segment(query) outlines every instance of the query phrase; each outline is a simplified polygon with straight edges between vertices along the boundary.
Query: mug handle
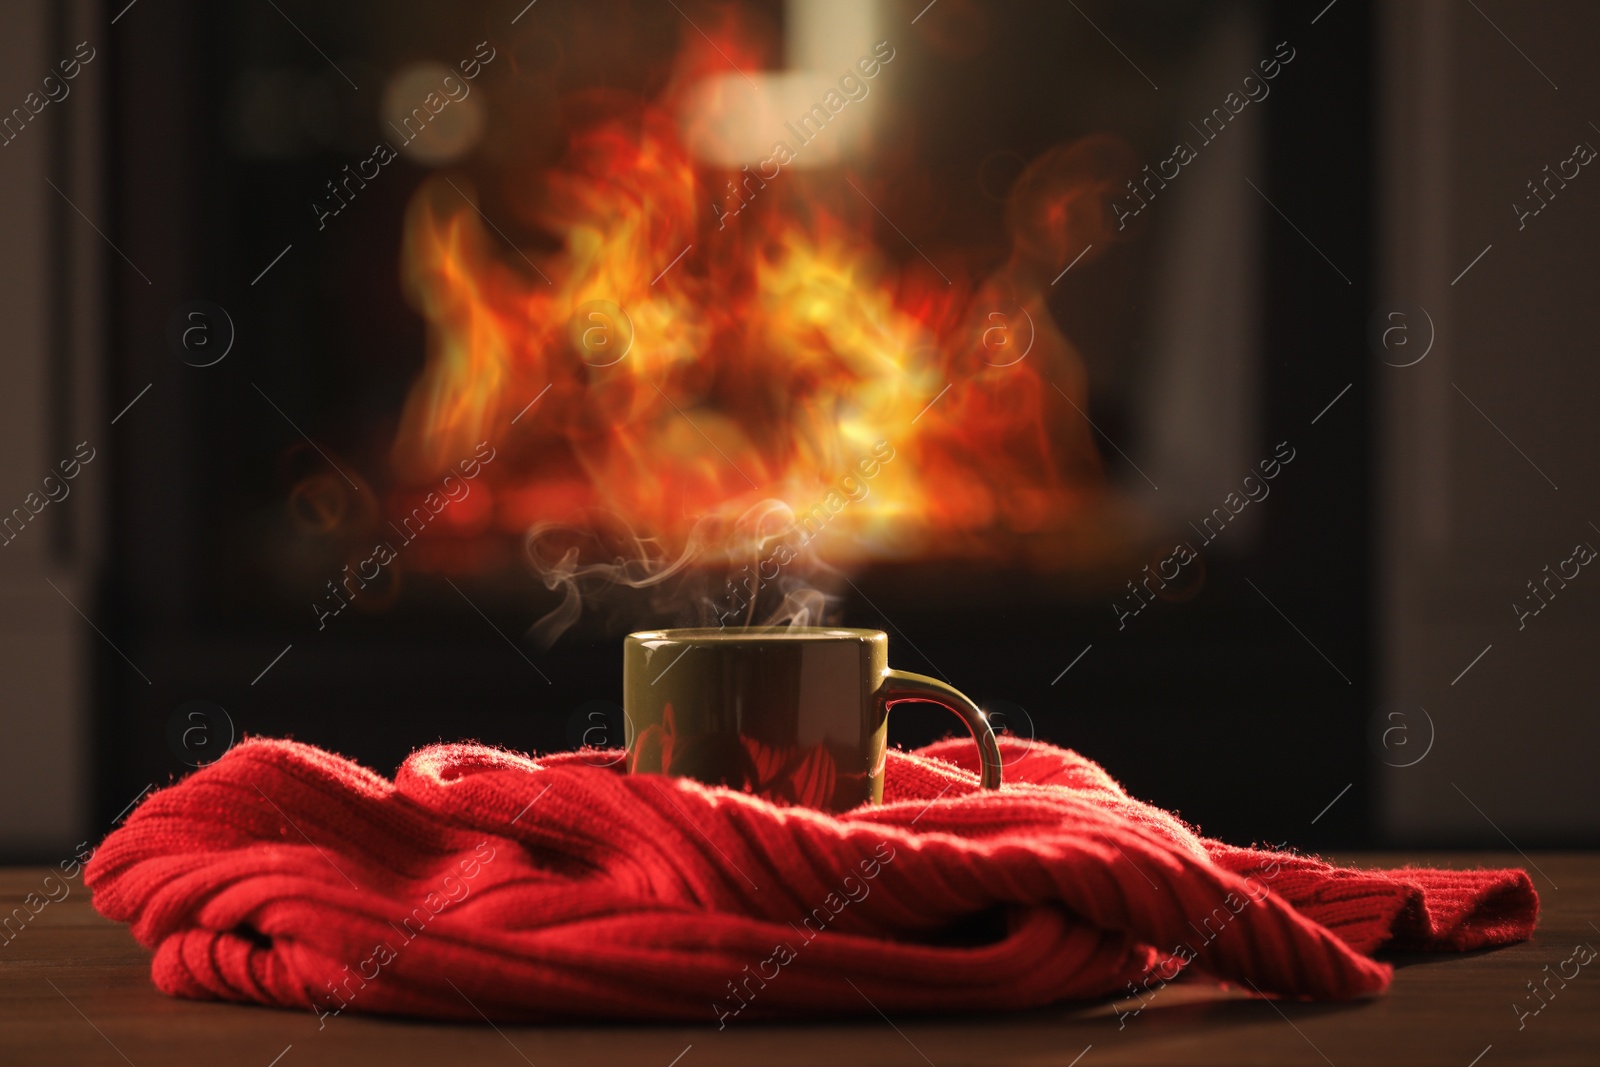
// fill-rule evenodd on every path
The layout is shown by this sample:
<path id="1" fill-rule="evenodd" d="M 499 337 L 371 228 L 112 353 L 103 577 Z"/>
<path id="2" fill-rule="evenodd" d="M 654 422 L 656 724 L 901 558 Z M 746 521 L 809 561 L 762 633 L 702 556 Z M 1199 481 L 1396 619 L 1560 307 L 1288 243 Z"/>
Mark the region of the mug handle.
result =
<path id="1" fill-rule="evenodd" d="M 954 688 L 932 677 L 892 669 L 885 671 L 878 698 L 885 707 L 885 713 L 897 703 L 915 700 L 939 705 L 963 718 L 978 745 L 981 757 L 981 787 L 985 789 L 999 789 L 1002 779 L 1002 760 L 993 731 L 984 712 L 966 696 Z"/>

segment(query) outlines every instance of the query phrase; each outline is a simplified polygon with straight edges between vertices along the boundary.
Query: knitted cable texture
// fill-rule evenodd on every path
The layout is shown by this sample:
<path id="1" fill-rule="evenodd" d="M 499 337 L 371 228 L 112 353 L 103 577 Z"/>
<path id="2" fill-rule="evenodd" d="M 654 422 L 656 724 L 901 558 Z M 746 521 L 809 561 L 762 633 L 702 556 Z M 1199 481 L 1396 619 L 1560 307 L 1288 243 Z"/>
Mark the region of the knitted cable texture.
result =
<path id="1" fill-rule="evenodd" d="M 391 781 L 339 756 L 293 741 L 254 739 L 146 801 L 97 849 L 85 872 L 97 908 L 154 951 L 153 980 L 167 994 L 305 1009 L 512 1020 L 798 1017 L 867 1012 L 1022 1009 L 1064 999 L 1103 998 L 1187 970 L 1268 994 L 1338 1000 L 1382 992 L 1392 968 L 1369 957 L 1379 947 L 1458 951 L 1525 940 L 1533 930 L 1539 899 L 1522 870 L 1346 870 L 1294 853 L 1235 847 L 1201 837 L 1169 813 L 1130 798 L 1100 766 L 1063 748 L 1003 738 L 1007 785 L 981 791 L 970 739 L 888 754 L 884 803 L 832 816 L 678 778 L 625 774 L 594 752 L 533 757 L 471 744 L 438 745 L 414 752 Z"/>

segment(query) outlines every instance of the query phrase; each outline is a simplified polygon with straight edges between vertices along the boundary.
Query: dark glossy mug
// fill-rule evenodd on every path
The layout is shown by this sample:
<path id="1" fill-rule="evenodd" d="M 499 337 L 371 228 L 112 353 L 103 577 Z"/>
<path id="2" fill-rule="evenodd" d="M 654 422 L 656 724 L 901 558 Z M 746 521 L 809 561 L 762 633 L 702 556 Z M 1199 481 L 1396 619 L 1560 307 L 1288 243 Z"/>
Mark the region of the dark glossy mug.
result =
<path id="1" fill-rule="evenodd" d="M 959 691 L 933 678 L 887 668 L 887 636 L 881 631 L 843 628 L 768 627 L 675 629 L 637 632 L 624 639 L 624 689 L 628 772 L 682 776 L 739 789 L 776 801 L 837 812 L 882 800 L 888 710 L 905 701 L 932 702 L 953 711 L 965 721 L 981 751 L 983 788 L 1001 786 L 1001 756 L 985 713 Z"/>

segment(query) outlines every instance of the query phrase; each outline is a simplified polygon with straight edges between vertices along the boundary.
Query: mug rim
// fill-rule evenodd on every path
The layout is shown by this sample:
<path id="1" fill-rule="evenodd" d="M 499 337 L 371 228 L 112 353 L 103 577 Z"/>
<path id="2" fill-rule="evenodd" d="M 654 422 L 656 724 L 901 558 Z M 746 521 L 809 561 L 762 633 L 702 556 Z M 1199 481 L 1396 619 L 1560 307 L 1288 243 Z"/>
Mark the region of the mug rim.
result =
<path id="1" fill-rule="evenodd" d="M 802 640 L 807 641 L 887 641 L 886 631 L 864 628 L 826 627 L 758 626 L 754 627 L 697 627 L 653 629 L 629 633 L 624 640 L 631 642 L 696 643 L 752 643 Z"/>

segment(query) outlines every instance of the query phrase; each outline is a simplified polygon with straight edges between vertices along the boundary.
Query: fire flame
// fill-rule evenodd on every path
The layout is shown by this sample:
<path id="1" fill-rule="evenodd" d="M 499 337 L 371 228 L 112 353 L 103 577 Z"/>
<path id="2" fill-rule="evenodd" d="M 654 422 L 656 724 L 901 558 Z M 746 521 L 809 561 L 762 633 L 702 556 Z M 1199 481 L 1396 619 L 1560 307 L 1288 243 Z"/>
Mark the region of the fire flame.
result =
<path id="1" fill-rule="evenodd" d="M 829 514 L 812 547 L 829 562 L 957 556 L 1012 557 L 1017 540 L 1061 530 L 1102 492 L 1099 461 L 1089 433 L 1083 367 L 1045 307 L 1051 279 L 1089 244 L 1096 255 L 1113 240 L 1104 206 L 1127 149 L 1105 137 L 1046 152 L 1018 178 L 1006 207 L 1012 252 L 997 270 L 975 281 L 947 249 L 931 260 L 902 240 L 898 264 L 872 239 L 881 206 L 892 216 L 895 201 L 885 183 L 857 173 L 783 171 L 767 181 L 700 166 L 687 148 L 679 105 L 695 67 L 691 61 L 662 99 L 605 112 L 571 135 L 564 160 L 510 197 L 525 221 L 560 243 L 556 252 L 511 247 L 474 204 L 464 180 L 432 179 L 419 190 L 407 214 L 403 262 L 405 289 L 427 324 L 428 361 L 406 404 L 392 454 L 401 479 L 415 486 L 437 478 L 486 440 L 503 454 L 480 478 L 493 503 L 488 525 L 508 535 L 591 532 L 603 542 L 598 564 L 615 564 L 618 536 L 653 576 L 693 554 L 734 562 L 822 504 Z M 530 543 L 535 561 L 571 576 L 584 549 L 545 553 Z"/>

